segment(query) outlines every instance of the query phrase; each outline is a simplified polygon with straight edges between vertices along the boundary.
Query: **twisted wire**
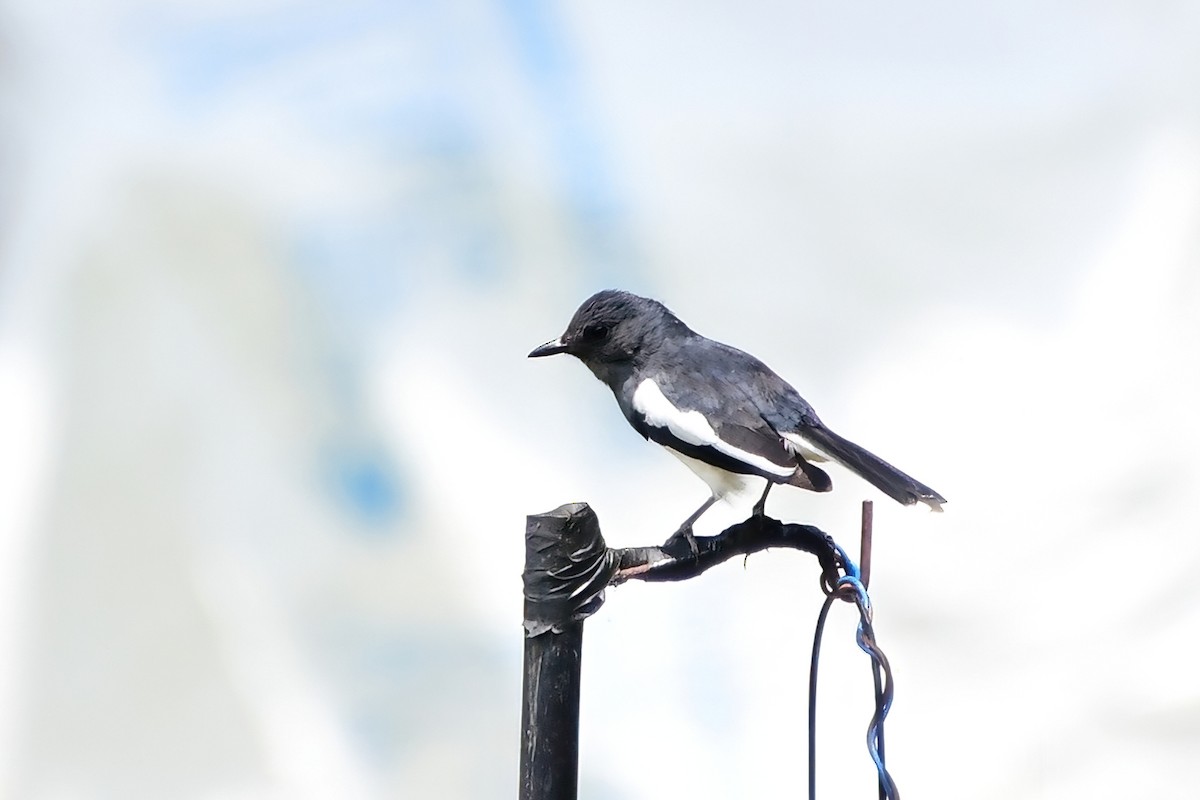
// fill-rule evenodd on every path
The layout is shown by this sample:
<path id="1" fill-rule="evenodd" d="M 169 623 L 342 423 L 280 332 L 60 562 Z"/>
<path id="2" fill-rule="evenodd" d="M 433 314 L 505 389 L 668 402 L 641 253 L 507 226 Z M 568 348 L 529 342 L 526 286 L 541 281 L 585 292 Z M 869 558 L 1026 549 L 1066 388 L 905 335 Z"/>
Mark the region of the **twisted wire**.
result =
<path id="1" fill-rule="evenodd" d="M 877 771 L 880 800 L 899 800 L 899 792 L 886 767 L 884 739 L 884 721 L 894 700 L 894 686 L 889 662 L 875 639 L 869 595 L 859 576 L 859 569 L 846 555 L 843 549 L 837 546 L 840 568 L 844 573 L 831 588 L 826 580 L 827 596 L 818 616 L 815 630 L 810 664 L 808 736 L 808 800 L 816 799 L 816 710 L 818 669 L 822 638 L 829 611 L 836 599 L 855 603 L 860 618 L 856 634 L 857 645 L 871 657 L 874 688 L 875 709 L 867 729 L 867 748 Z"/>

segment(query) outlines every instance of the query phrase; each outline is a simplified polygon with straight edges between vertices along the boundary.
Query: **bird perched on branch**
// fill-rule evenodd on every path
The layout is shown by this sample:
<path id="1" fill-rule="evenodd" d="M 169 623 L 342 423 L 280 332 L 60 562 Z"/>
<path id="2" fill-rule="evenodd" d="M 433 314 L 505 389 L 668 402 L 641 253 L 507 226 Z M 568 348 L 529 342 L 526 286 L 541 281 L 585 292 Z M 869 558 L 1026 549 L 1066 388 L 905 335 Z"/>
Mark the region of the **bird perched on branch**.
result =
<path id="1" fill-rule="evenodd" d="M 682 537 L 695 549 L 691 526 L 716 500 L 743 494 L 764 478 L 765 485 L 753 511 L 763 515 L 768 492 L 776 484 L 786 484 L 821 493 L 833 488 L 830 476 L 815 464 L 832 460 L 851 470 L 903 505 L 923 503 L 938 512 L 945 501 L 940 494 L 854 443 L 829 430 L 797 391 L 754 356 L 696 333 L 658 301 L 622 291 L 606 290 L 593 295 L 578 308 L 562 336 L 530 351 L 529 358 L 565 353 L 578 357 L 612 391 L 623 414 L 638 434 L 665 447 L 708 484 L 713 495 L 684 521 L 669 541 Z"/>

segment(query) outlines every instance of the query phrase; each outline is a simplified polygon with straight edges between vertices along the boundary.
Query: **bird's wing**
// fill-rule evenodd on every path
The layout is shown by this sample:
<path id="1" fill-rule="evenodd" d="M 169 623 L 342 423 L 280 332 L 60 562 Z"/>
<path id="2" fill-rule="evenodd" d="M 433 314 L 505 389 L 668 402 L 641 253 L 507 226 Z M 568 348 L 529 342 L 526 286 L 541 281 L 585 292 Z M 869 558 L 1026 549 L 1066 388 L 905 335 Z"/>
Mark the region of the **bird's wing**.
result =
<path id="1" fill-rule="evenodd" d="M 752 474 L 818 492 L 832 489 L 831 477 L 814 464 L 809 450 L 796 447 L 783 433 L 821 424 L 815 413 L 796 391 L 756 358 L 737 349 L 689 332 L 689 336 L 668 338 L 646 363 L 632 371 L 614 394 L 633 427 L 646 438 L 715 467 L 740 474 Z"/>
<path id="2" fill-rule="evenodd" d="M 716 467 L 737 473 L 759 475 L 777 482 L 787 482 L 797 474 L 798 462 L 781 438 L 736 386 L 727 385 L 720 377 L 688 370 L 674 369 L 641 375 L 632 392 L 630 420 L 638 431 L 651 440 Z"/>
<path id="3" fill-rule="evenodd" d="M 933 510 L 940 511 L 945 499 L 938 493 L 862 447 L 836 434 L 824 425 L 810 406 L 793 387 L 755 358 L 727 346 L 713 343 L 714 349 L 725 355 L 717 360 L 727 365 L 722 372 L 733 378 L 727 382 L 744 388 L 743 396 L 756 407 L 766 423 L 781 437 L 788 452 L 794 455 L 804 474 L 813 477 L 814 471 L 825 478 L 824 485 L 826 489 L 831 486 L 826 475 L 809 462 L 832 460 L 854 472 L 900 503 L 908 505 L 918 502 L 925 503 Z"/>
<path id="4" fill-rule="evenodd" d="M 662 376 L 645 376 L 633 391 L 631 421 L 637 430 L 651 440 L 716 467 L 741 474 L 755 474 L 780 482 L 789 480 L 796 473 L 797 463 L 777 435 L 761 419 L 732 406 L 722 409 L 719 416 L 690 391 L 680 392 L 681 384 L 688 383 L 687 376 L 676 374 L 667 379 Z"/>

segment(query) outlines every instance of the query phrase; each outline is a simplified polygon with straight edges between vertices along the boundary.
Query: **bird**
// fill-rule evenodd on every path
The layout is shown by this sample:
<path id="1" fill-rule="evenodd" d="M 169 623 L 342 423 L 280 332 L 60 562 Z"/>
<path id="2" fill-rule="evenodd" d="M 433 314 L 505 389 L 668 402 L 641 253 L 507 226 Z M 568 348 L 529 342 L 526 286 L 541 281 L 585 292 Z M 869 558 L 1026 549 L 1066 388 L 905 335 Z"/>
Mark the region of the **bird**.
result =
<path id="1" fill-rule="evenodd" d="M 662 446 L 708 484 L 712 495 L 678 527 L 666 544 L 682 537 L 696 553 L 693 525 L 717 500 L 728 500 L 752 492 L 763 478 L 766 482 L 751 513 L 764 516 L 767 496 L 774 485 L 783 484 L 823 493 L 833 489 L 832 477 L 816 464 L 830 461 L 840 464 L 903 505 L 921 503 L 938 512 L 946 501 L 939 493 L 827 427 L 796 390 L 755 356 L 695 332 L 659 301 L 620 290 L 603 290 L 591 296 L 578 308 L 561 336 L 531 350 L 529 359 L 565 353 L 576 357 L 611 390 L 624 417 L 639 435 Z"/>

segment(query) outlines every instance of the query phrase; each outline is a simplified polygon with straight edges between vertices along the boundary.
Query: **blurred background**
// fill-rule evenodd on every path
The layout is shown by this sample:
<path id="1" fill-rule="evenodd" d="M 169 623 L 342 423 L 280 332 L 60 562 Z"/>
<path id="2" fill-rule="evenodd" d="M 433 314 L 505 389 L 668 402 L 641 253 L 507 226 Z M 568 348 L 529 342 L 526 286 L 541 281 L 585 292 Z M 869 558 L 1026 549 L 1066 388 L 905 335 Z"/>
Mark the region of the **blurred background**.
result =
<path id="1" fill-rule="evenodd" d="M 238 0 L 0 1 L 0 797 L 21 799 L 514 798 L 517 780 L 524 516 L 576 500 L 592 503 L 613 546 L 657 544 L 707 495 L 704 484 L 627 428 L 606 389 L 572 358 L 526 361 L 594 290 L 617 286 L 662 299 L 696 330 L 754 352 L 796 385 L 830 426 L 933 486 L 950 500 L 943 516 L 900 507 L 840 470 L 831 495 L 776 490 L 769 513 L 819 525 L 856 551 L 859 501 L 876 499 L 875 625 L 898 682 L 888 733 L 889 764 L 902 793 L 920 798 L 1120 798 L 1186 794 L 1200 753 L 1200 693 L 1187 647 L 1200 625 L 1200 114 L 1200 5 L 1188 2 L 1030 3 L 415 2 Z M 778 550 L 729 563 L 686 585 L 622 585 L 586 627 L 581 796 L 596 799 L 800 797 L 804 787 L 806 659 L 821 595 L 812 558 Z M 823 796 L 874 797 L 874 773 L 863 743 L 871 705 L 868 659 L 853 646 L 854 614 L 833 614 L 822 669 L 819 778 Z M 697 531 L 710 534 L 747 511 L 717 507 Z"/>

